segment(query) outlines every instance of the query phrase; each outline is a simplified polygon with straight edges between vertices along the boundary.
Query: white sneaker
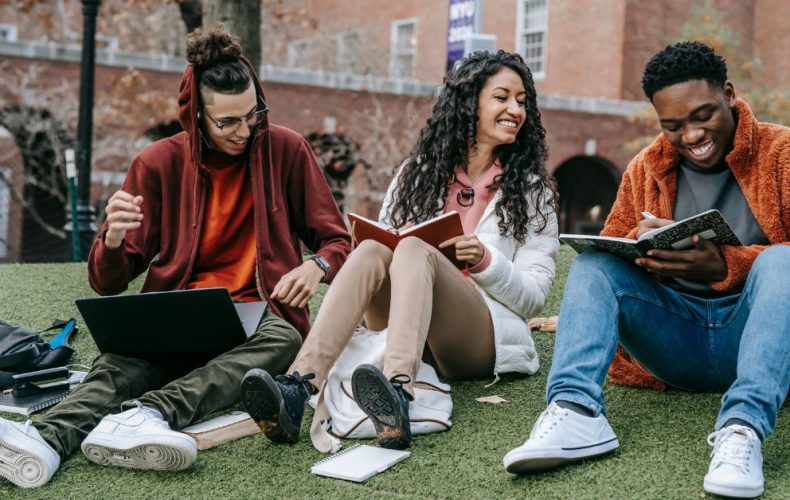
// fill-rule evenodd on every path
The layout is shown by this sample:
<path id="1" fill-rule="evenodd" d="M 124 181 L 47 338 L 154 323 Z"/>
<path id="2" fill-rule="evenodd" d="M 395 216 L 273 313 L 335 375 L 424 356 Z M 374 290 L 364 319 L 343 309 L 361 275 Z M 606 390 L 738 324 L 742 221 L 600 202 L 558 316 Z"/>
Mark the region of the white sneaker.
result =
<path id="1" fill-rule="evenodd" d="M 730 497 L 749 498 L 761 495 L 764 490 L 763 461 L 761 453 L 761 441 L 754 431 L 750 427 L 735 424 L 726 427 L 709 435 L 707 441 L 714 448 L 711 454 L 712 459 L 707 473 L 704 479 L 704 490 L 710 493 Z"/>
<path id="2" fill-rule="evenodd" d="M 194 463 L 197 455 L 197 445 L 194 439 L 184 433 L 173 431 L 157 412 L 144 407 L 138 403 L 138 407 L 118 414 L 105 416 L 93 431 L 88 434 L 80 447 L 89 460 L 101 465 L 109 465 L 137 469 L 175 471 L 186 469 Z"/>
<path id="3" fill-rule="evenodd" d="M 597 417 L 588 417 L 561 407 L 553 402 L 539 417 L 534 426 L 527 441 L 522 445 L 508 452 L 502 460 L 507 471 L 517 474 L 540 471 L 583 459 L 608 453 L 619 447 L 619 442 L 607 420 L 602 414 Z"/>
<path id="4" fill-rule="evenodd" d="M 16 485 L 25 488 L 34 488 L 46 484 L 59 467 L 61 461 L 57 451 L 43 439 L 30 420 L 24 423 L 15 422 L 0 418 L 0 475 Z"/>

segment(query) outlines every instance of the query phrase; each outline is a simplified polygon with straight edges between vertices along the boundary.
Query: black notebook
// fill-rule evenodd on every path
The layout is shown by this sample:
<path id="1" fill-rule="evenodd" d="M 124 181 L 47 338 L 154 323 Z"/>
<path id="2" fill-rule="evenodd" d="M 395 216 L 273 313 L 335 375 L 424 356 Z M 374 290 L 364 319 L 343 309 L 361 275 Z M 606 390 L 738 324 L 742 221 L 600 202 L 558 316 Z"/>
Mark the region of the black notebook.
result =
<path id="1" fill-rule="evenodd" d="M 77 371 L 71 371 L 69 377 L 70 388 L 60 391 L 46 392 L 18 397 L 13 396 L 10 389 L 0 394 L 0 412 L 14 413 L 24 415 L 30 415 L 54 405 L 66 398 L 71 391 L 80 383 L 85 376 L 87 372 Z"/>
<path id="2" fill-rule="evenodd" d="M 560 234 L 560 240 L 566 243 L 579 253 L 590 251 L 606 251 L 620 256 L 630 260 L 645 256 L 648 250 L 654 249 L 675 250 L 684 250 L 692 247 L 692 237 L 696 235 L 709 240 L 718 245 L 731 245 L 740 246 L 741 242 L 719 211 L 714 209 L 702 213 L 644 233 L 637 239 L 571 234 Z"/>

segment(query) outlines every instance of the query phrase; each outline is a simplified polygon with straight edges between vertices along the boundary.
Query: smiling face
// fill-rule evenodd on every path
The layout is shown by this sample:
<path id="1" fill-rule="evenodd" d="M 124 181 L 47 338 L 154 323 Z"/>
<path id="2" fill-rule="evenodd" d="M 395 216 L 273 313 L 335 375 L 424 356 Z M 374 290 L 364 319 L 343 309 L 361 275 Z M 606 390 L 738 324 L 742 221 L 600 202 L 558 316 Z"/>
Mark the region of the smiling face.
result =
<path id="1" fill-rule="evenodd" d="M 652 101 L 660 122 L 664 136 L 682 157 L 686 158 L 694 165 L 701 168 L 714 168 L 725 158 L 731 147 L 736 125 L 733 111 L 736 101 L 735 91 L 731 82 L 727 81 L 722 89 L 715 86 L 704 80 L 693 80 L 672 85 L 655 92 Z"/>
<path id="2" fill-rule="evenodd" d="M 212 148 L 234 156 L 242 154 L 245 150 L 251 135 L 251 130 L 247 120 L 241 120 L 241 124 L 235 127 L 226 125 L 221 131 L 214 122 L 221 124 L 231 119 L 245 117 L 255 110 L 257 106 L 257 99 L 254 86 L 250 85 L 245 91 L 239 94 L 225 94 L 208 90 L 202 93 L 204 103 L 201 115 L 201 124 L 207 141 Z"/>
<path id="3" fill-rule="evenodd" d="M 513 143 L 526 118 L 525 104 L 526 94 L 523 81 L 518 73 L 509 68 L 505 67 L 488 79 L 478 95 L 478 116 L 476 142 L 494 147 L 504 144 Z"/>

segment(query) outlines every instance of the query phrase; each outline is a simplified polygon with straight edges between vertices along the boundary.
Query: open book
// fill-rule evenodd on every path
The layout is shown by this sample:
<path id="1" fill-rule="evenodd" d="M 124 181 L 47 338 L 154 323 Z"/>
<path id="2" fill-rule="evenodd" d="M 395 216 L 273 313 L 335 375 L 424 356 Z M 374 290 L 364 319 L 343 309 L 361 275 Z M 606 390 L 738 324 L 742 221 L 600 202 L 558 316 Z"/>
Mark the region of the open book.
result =
<path id="1" fill-rule="evenodd" d="M 437 248 L 443 242 L 451 238 L 463 235 L 464 231 L 459 214 L 455 211 L 451 211 L 400 231 L 386 224 L 368 219 L 353 213 L 347 214 L 352 226 L 352 234 L 357 243 L 368 239 L 372 239 L 388 247 L 393 251 L 401 239 L 412 236 L 417 237 Z M 460 269 L 466 268 L 466 264 L 455 259 L 455 247 L 451 246 L 440 250 L 444 255 Z"/>
<path id="2" fill-rule="evenodd" d="M 318 475 L 351 481 L 362 482 L 376 474 L 383 472 L 397 463 L 407 458 L 411 452 L 376 447 L 367 445 L 357 444 L 338 452 L 314 464 L 311 468 L 311 473 Z"/>
<path id="3" fill-rule="evenodd" d="M 652 249 L 681 250 L 692 248 L 692 237 L 696 235 L 709 240 L 718 245 L 731 245 L 740 246 L 741 242 L 718 210 L 713 209 L 702 213 L 644 233 L 638 239 L 570 234 L 560 234 L 560 240 L 566 243 L 579 253 L 593 250 L 610 252 L 630 260 L 645 256 L 647 251 Z"/>
<path id="4" fill-rule="evenodd" d="M 205 450 L 226 442 L 257 433 L 262 432 L 258 426 L 246 412 L 234 411 L 228 414 L 224 414 L 184 428 L 181 431 L 191 436 L 197 443 L 199 450 Z"/>

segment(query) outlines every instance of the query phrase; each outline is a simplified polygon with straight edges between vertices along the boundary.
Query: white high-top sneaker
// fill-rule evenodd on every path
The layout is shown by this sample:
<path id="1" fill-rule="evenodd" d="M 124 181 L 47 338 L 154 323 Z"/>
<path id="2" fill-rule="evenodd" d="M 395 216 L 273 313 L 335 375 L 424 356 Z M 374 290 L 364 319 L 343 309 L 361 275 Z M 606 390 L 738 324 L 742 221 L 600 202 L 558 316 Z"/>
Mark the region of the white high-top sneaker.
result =
<path id="1" fill-rule="evenodd" d="M 711 454 L 712 459 L 707 473 L 704 479 L 704 488 L 707 492 L 724 496 L 744 498 L 751 498 L 761 495 L 764 490 L 763 461 L 761 453 L 761 442 L 754 430 L 746 426 L 734 424 L 730 425 L 710 434 L 707 439 L 708 443 L 714 448 Z"/>
<path id="2" fill-rule="evenodd" d="M 553 402 L 539 417 L 534 426 L 527 441 L 522 445 L 508 452 L 502 460 L 507 472 L 518 474 L 545 470 L 568 463 L 608 453 L 619 447 L 618 440 L 604 415 L 589 417 L 561 407 Z"/>
<path id="3" fill-rule="evenodd" d="M 32 488 L 41 486 L 47 483 L 59 467 L 61 461 L 57 451 L 43 439 L 30 420 L 24 423 L 15 422 L 0 418 L 0 475 L 16 485 L 25 488 Z"/>
<path id="4" fill-rule="evenodd" d="M 197 445 L 194 439 L 184 433 L 173 431 L 157 412 L 149 409 L 137 403 L 137 407 L 118 414 L 105 416 L 93 431 L 88 434 L 80 447 L 89 460 L 100 465 L 109 465 L 137 469 L 175 471 L 186 469 L 194 463 L 197 455 Z"/>

